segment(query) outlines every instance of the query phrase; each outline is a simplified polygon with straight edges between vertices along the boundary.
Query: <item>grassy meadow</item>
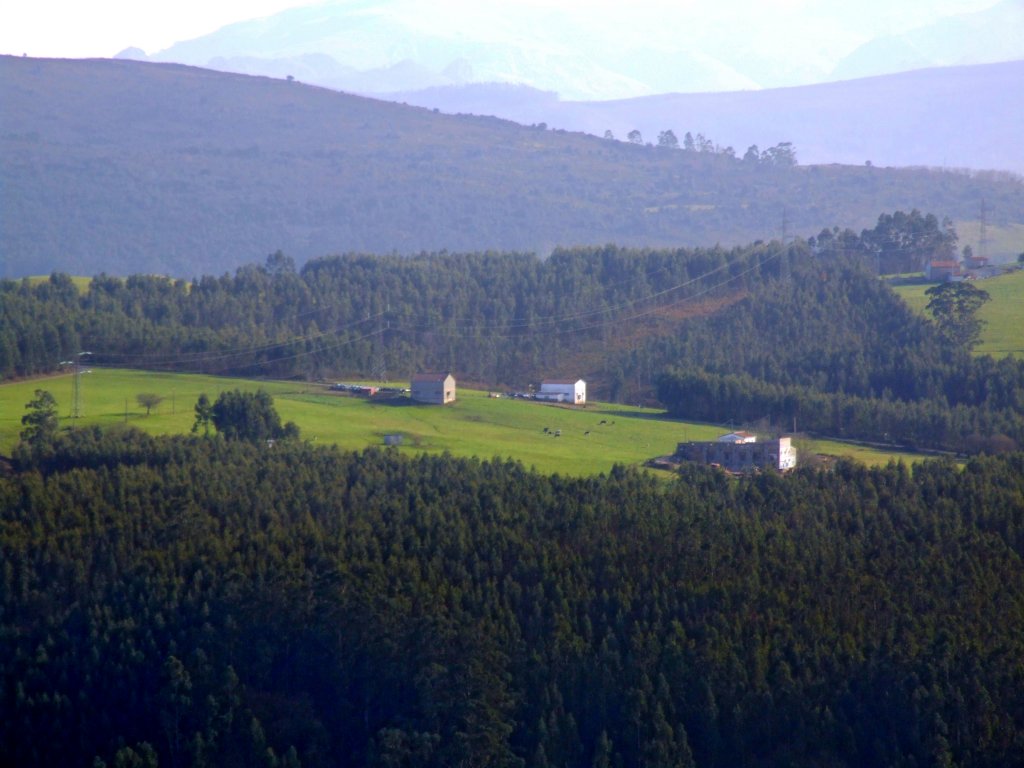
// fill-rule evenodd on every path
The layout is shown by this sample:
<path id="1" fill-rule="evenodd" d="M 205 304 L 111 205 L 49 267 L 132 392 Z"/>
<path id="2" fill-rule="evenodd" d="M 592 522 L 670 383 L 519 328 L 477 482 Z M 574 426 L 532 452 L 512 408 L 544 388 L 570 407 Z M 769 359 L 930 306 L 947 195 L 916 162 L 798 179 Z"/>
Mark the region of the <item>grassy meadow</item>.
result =
<path id="1" fill-rule="evenodd" d="M 593 402 L 583 409 L 490 397 L 484 392 L 460 389 L 457 403 L 446 407 L 415 405 L 405 397 L 367 399 L 329 391 L 325 386 L 296 382 L 262 381 L 128 370 L 96 368 L 82 376 L 81 418 L 75 421 L 82 425 L 127 423 L 154 434 L 186 433 L 192 428 L 196 398 L 204 391 L 213 401 L 221 391 L 233 389 L 252 391 L 262 388 L 272 395 L 282 419 L 299 424 L 303 439 L 354 449 L 383 444 L 386 434 L 402 434 L 402 453 L 447 452 L 457 456 L 510 457 L 543 472 L 582 476 L 606 472 L 615 464 L 640 465 L 648 459 L 673 452 L 677 441 L 712 439 L 730 428 L 719 425 L 688 423 L 671 419 L 659 410 Z M 0 453 L 8 455 L 18 439 L 24 408 L 36 389 L 47 389 L 57 400 L 62 428 L 70 424 L 74 376 L 64 375 L 0 384 Z M 806 450 L 855 458 L 868 464 L 884 464 L 892 458 L 915 462 L 923 457 L 842 444 L 807 440 L 800 443 Z M 140 393 L 152 393 L 164 398 L 148 417 L 136 400 Z"/>
<path id="2" fill-rule="evenodd" d="M 988 354 L 998 358 L 1012 354 L 1019 357 L 1024 356 L 1024 269 L 1004 275 L 976 282 L 977 287 L 985 289 L 991 296 L 991 300 L 982 307 L 979 313 L 980 318 L 986 322 L 981 335 L 981 342 L 975 349 L 976 355 Z M 924 293 L 933 284 L 894 285 L 894 290 L 904 299 L 911 308 L 923 315 L 929 299 Z"/>

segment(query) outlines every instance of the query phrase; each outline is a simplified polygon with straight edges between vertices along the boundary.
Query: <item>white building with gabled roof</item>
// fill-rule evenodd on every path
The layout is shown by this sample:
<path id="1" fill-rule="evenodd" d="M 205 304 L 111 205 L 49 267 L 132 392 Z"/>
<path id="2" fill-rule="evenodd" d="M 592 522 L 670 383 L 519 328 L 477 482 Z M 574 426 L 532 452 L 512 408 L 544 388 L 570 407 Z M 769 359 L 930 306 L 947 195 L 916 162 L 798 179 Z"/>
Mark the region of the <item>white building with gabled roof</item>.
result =
<path id="1" fill-rule="evenodd" d="M 416 374 L 411 378 L 410 393 L 411 399 L 416 402 L 431 404 L 448 404 L 456 401 L 456 383 L 453 375 L 447 372 L 440 373 L 422 373 Z"/>
<path id="2" fill-rule="evenodd" d="M 586 382 L 581 379 L 576 380 L 560 379 L 542 380 L 540 390 L 536 395 L 536 399 L 558 402 L 564 402 L 579 405 L 586 405 Z"/>

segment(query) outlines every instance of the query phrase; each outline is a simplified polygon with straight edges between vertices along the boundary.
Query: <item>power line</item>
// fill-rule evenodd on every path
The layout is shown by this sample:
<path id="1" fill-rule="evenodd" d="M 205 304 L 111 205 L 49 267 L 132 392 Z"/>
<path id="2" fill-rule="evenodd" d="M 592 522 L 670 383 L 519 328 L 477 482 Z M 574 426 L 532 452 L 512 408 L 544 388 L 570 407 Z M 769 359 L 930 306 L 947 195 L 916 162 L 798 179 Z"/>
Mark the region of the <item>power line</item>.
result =
<path id="1" fill-rule="evenodd" d="M 727 261 L 697 276 L 643 296 L 601 308 L 501 323 L 477 323 L 453 326 L 449 321 L 442 330 L 425 319 L 414 325 L 392 324 L 390 303 L 386 302 L 385 309 L 375 315 L 341 324 L 332 329 L 311 335 L 296 336 L 281 341 L 194 353 L 176 353 L 132 354 L 98 351 L 110 363 L 130 365 L 137 362 L 158 369 L 171 369 L 185 365 L 206 367 L 223 361 L 246 357 L 299 344 L 307 345 L 377 320 L 377 328 L 372 332 L 312 349 L 260 360 L 241 360 L 235 365 L 217 366 L 222 371 L 242 367 L 263 366 L 329 351 L 372 338 L 383 339 L 388 331 L 408 333 L 430 332 L 438 335 L 459 338 L 471 333 L 488 335 L 494 338 L 519 338 L 526 334 L 550 334 L 573 333 L 600 328 L 616 323 L 630 322 L 685 303 L 731 283 L 762 267 L 781 254 L 772 253 L 740 272 L 686 296 L 624 317 L 616 314 L 654 301 L 691 286 L 734 266 L 736 262 Z M 587 320 L 602 316 L 607 318 L 568 329 L 563 327 L 570 322 Z M 669 265 L 644 274 L 644 280 L 667 270 Z M 623 280 L 609 284 L 610 288 L 634 282 Z M 325 308 L 320 308 L 292 315 L 298 317 Z M 385 373 L 382 355 L 379 360 L 381 375 Z"/>

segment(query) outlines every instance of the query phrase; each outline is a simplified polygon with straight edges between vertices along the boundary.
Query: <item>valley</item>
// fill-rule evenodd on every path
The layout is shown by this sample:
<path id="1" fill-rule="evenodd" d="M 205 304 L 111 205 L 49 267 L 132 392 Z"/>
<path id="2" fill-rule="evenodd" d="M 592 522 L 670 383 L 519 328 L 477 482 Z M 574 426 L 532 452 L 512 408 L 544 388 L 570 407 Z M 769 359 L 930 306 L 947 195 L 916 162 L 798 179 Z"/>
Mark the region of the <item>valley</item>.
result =
<path id="1" fill-rule="evenodd" d="M 1024 169 L 1019 138 L 1024 13 L 1015 0 L 837 4 L 631 6 L 341 0 L 281 11 L 274 11 L 149 55 L 135 47 L 110 60 L 0 55 L 0 765 L 111 768 L 576 768 L 990 767 L 1024 765 Z M 59 19 L 84 45 L 95 20 L 112 29 L 132 15 L 99 5 Z M 718 83 L 718 93 L 673 93 L 667 83 Z M 376 99 L 332 90 L 355 84 L 389 90 Z M 40 13 L 38 6 L 11 4 L 0 15 Z M 163 8 L 184 22 L 190 7 Z"/>

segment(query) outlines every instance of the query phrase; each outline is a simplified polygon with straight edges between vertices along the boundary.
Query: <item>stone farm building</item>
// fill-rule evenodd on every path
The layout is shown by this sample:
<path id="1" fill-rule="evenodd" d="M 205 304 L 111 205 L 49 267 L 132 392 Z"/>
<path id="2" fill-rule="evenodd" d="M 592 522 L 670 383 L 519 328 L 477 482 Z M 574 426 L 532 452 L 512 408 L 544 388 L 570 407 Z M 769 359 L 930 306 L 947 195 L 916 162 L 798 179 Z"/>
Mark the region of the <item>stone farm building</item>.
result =
<path id="1" fill-rule="evenodd" d="M 558 402 L 563 402 L 581 405 L 586 405 L 586 383 L 583 379 L 571 380 L 543 380 L 540 389 L 536 394 L 536 399 Z"/>
<path id="2" fill-rule="evenodd" d="M 456 382 L 451 373 L 418 373 L 411 378 L 410 395 L 413 401 L 430 404 L 447 404 L 456 401 Z"/>
<path id="3" fill-rule="evenodd" d="M 678 460 L 687 460 L 709 465 L 720 466 L 728 471 L 740 473 L 769 468 L 781 471 L 785 471 L 796 467 L 796 451 L 788 436 L 758 443 L 755 436 L 745 433 L 731 433 L 709 442 L 693 442 L 679 443 L 674 458 Z"/>

